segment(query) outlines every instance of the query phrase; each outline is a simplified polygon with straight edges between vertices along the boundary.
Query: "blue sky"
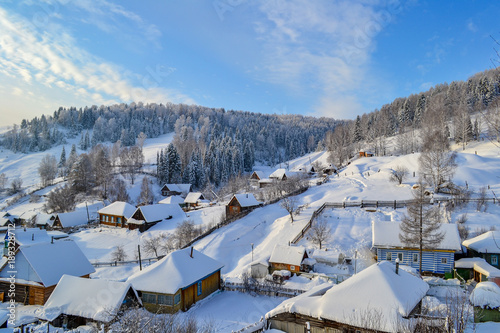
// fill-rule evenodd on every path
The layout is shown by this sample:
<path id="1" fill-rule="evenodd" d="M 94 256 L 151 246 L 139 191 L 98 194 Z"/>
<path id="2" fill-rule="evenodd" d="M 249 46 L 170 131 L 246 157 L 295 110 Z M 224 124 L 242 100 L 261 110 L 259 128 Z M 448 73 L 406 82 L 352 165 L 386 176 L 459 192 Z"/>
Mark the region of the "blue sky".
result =
<path id="1" fill-rule="evenodd" d="M 353 119 L 356 115 L 372 111 L 396 98 L 423 91 L 438 83 L 464 80 L 476 73 L 493 67 L 495 43 L 490 36 L 500 40 L 500 4 L 496 1 L 429 1 L 361 0 L 357 1 L 253 0 L 182 0 L 160 1 L 62 0 L 30 1 L 0 0 L 0 126 L 10 125 L 23 119 L 54 112 L 59 106 L 84 106 L 136 101 L 163 103 L 169 102 L 193 104 L 265 113 L 290 113 Z"/>

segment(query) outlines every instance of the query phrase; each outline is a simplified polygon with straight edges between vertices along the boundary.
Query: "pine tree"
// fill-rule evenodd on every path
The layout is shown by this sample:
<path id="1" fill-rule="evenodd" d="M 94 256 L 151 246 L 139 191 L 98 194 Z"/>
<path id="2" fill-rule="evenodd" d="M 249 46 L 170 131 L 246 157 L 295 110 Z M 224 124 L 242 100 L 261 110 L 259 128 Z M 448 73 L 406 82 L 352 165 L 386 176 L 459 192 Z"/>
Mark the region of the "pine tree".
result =
<path id="1" fill-rule="evenodd" d="M 180 157 L 174 145 L 170 143 L 167 148 L 167 176 L 166 183 L 179 183 L 181 180 L 181 162 Z"/>
<path id="2" fill-rule="evenodd" d="M 66 155 L 65 148 L 63 145 L 62 151 L 60 156 L 60 160 L 58 164 L 58 167 L 61 168 L 65 167 L 66 163 Z"/>
<path id="3" fill-rule="evenodd" d="M 362 135 L 361 120 L 359 115 L 358 115 L 355 122 L 355 126 L 354 130 L 353 141 L 354 143 L 359 142 L 363 139 Z"/>

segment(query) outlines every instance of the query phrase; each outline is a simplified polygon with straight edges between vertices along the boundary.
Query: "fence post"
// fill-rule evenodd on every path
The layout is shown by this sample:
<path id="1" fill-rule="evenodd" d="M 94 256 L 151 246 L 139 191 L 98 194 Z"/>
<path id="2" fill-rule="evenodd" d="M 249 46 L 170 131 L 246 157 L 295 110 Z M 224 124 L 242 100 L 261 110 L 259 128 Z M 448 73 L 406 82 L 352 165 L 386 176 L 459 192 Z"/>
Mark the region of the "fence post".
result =
<path id="1" fill-rule="evenodd" d="M 394 200 L 394 209 L 398 208 L 397 207 L 396 200 Z"/>
<path id="2" fill-rule="evenodd" d="M 363 208 L 363 200 L 361 200 L 361 204 L 360 208 Z"/>
<path id="3" fill-rule="evenodd" d="M 376 208 L 378 208 L 379 204 L 378 203 L 378 199 L 376 202 Z"/>
<path id="4" fill-rule="evenodd" d="M 345 210 L 345 201 L 343 201 L 342 205 Z"/>

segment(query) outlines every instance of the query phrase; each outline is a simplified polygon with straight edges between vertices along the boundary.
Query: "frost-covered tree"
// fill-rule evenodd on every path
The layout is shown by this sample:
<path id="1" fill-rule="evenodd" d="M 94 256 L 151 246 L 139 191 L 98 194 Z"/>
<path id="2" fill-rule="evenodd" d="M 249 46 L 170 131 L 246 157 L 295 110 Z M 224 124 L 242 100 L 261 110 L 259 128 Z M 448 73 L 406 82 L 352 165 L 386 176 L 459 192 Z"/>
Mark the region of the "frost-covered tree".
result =
<path id="1" fill-rule="evenodd" d="M 319 246 L 319 249 L 322 249 L 322 245 L 330 239 L 332 235 L 331 232 L 331 228 L 328 224 L 327 220 L 323 218 L 320 218 L 315 221 L 311 227 L 309 234 L 311 239 L 315 244 Z"/>
<path id="2" fill-rule="evenodd" d="M 77 193 L 83 192 L 84 193 L 89 193 L 91 189 L 95 186 L 95 175 L 92 168 L 92 162 L 87 154 L 83 153 L 78 158 L 76 162 L 74 163 L 69 175 L 69 182 L 73 190 Z"/>
<path id="3" fill-rule="evenodd" d="M 424 249 L 434 249 L 441 243 L 444 238 L 444 233 L 440 231 L 439 207 L 428 205 L 428 201 L 426 195 L 426 191 L 423 183 L 420 180 L 417 187 L 413 192 L 413 203 L 407 206 L 408 215 L 404 217 L 400 225 L 400 230 L 399 237 L 400 241 L 408 247 L 419 249 L 419 273 L 422 274 L 422 254 Z"/>
<path id="4" fill-rule="evenodd" d="M 98 144 L 92 148 L 90 153 L 90 157 L 92 161 L 92 169 L 94 173 L 96 184 L 100 189 L 101 194 L 104 199 L 107 199 L 109 187 L 114 178 L 112 170 L 111 162 L 109 156 L 109 149 L 105 146 Z"/>
<path id="5" fill-rule="evenodd" d="M 0 190 L 6 189 L 5 188 L 7 184 L 8 178 L 5 173 L 1 173 L 0 176 Z"/>
<path id="6" fill-rule="evenodd" d="M 50 154 L 46 154 L 42 159 L 39 166 L 38 171 L 39 174 L 42 181 L 43 186 L 45 186 L 50 185 L 57 175 L 57 162 L 56 157 Z"/>
<path id="7" fill-rule="evenodd" d="M 148 205 L 153 203 L 154 201 L 154 194 L 152 188 L 151 182 L 149 178 L 150 177 L 144 176 L 141 185 L 141 191 L 137 200 L 138 205 Z"/>
<path id="8" fill-rule="evenodd" d="M 391 174 L 390 179 L 393 182 L 397 182 L 400 186 L 404 180 L 407 176 L 409 172 L 407 168 L 404 166 L 403 166 L 400 165 L 395 167 Z"/>
<path id="9" fill-rule="evenodd" d="M 125 202 L 132 203 L 132 202 L 128 193 L 127 188 L 125 181 L 119 178 L 114 178 L 110 184 L 109 194 L 108 195 L 108 199 L 112 202 L 117 201 L 121 201 Z"/>
<path id="10" fill-rule="evenodd" d="M 23 183 L 22 179 L 18 177 L 19 178 L 14 178 L 11 182 L 11 189 L 10 189 L 12 194 L 15 194 L 21 191 L 22 187 L 22 183 Z"/>
<path id="11" fill-rule="evenodd" d="M 60 187 L 50 192 L 47 196 L 47 201 L 45 205 L 45 211 L 48 213 L 61 213 L 68 212 L 73 210 L 75 206 L 75 198 L 76 194 L 69 185 L 65 185 L 64 187 Z"/>
<path id="12" fill-rule="evenodd" d="M 280 207 L 284 208 L 288 213 L 289 214 L 291 219 L 291 223 L 295 222 L 294 221 L 294 216 L 298 215 L 300 213 L 301 209 L 301 208 L 296 197 L 286 197 L 280 201 Z"/>

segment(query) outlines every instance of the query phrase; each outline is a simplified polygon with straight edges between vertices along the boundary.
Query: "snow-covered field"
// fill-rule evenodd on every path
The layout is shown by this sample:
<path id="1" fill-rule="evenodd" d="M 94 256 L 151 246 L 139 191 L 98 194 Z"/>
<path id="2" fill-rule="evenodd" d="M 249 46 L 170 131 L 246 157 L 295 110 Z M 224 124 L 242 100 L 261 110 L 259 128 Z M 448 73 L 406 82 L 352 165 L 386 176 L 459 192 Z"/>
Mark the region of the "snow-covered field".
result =
<path id="1" fill-rule="evenodd" d="M 313 212 L 326 202 L 358 201 L 363 200 L 402 200 L 411 198 L 411 186 L 418 181 L 418 153 L 402 156 L 358 158 L 323 185 L 315 185 L 297 197 L 299 204 L 306 206 L 292 224 L 288 214 L 278 203 L 258 208 L 243 218 L 216 231 L 193 245 L 197 250 L 223 263 L 222 273 L 225 278 L 237 279 L 246 271 L 252 261 L 266 261 L 276 244 L 288 244 L 308 222 Z M 224 205 L 218 205 L 187 213 L 186 217 L 178 217 L 166 222 L 161 222 L 143 234 L 136 231 L 103 227 L 76 232 L 71 235 L 90 261 L 109 261 L 115 246 L 123 246 L 129 259 L 136 259 L 137 247 L 147 237 L 173 232 L 179 222 L 190 218 L 197 225 L 209 226 L 217 223 L 224 212 Z M 357 269 L 361 269 L 370 263 L 368 250 L 371 246 L 371 221 L 400 221 L 406 209 L 380 208 L 373 212 L 358 208 L 343 209 L 326 209 L 321 216 L 331 226 L 332 236 L 323 246 L 329 250 L 341 252 L 351 257 L 357 252 L 365 260 Z M 193 307 L 184 315 L 194 315 L 202 320 L 214 320 L 219 327 L 218 332 L 232 332 L 254 322 L 283 300 L 262 296 L 255 297 L 234 292 L 222 292 L 214 295 Z M 487 142 L 469 144 L 464 151 L 457 145 L 458 167 L 453 180 L 460 185 L 468 184 L 470 189 L 477 191 L 484 186 L 490 186 L 489 197 L 500 192 L 500 149 Z M 49 152 L 58 158 L 63 147 L 59 145 L 46 152 L 27 154 L 14 154 L 5 150 L 0 152 L 0 173 L 4 171 L 11 180 L 17 176 L 23 178 L 23 186 L 32 188 L 39 183 L 37 167 L 42 157 Z M 467 213 L 467 225 L 473 235 L 476 231 L 500 227 L 500 206 L 490 204 L 486 212 L 477 212 L 473 205 L 454 210 L 447 218 L 453 224 L 462 214 Z M 40 191 L 41 198 L 39 202 L 30 202 L 27 197 L 6 209 L 13 214 L 29 217 L 41 211 L 44 202 L 43 195 L 58 185 Z M 100 267 L 91 277 L 124 280 L 138 270 L 137 263 L 125 266 L 111 267 Z M 144 150 L 147 163 L 155 163 L 156 151 L 172 140 L 172 133 L 158 138 L 146 140 Z M 327 153 L 316 152 L 288 162 L 290 170 L 295 171 L 315 162 L 327 165 Z M 388 181 L 392 169 L 400 165 L 406 166 L 411 173 L 401 186 Z M 94 215 L 105 203 L 96 201 L 79 204 L 78 209 L 89 209 Z M 138 177 L 134 185 L 129 184 L 130 198 L 137 198 L 142 177 Z M 290 288 L 312 282 L 304 278 L 293 278 L 289 283 Z M 297 243 L 311 249 L 315 246 L 307 236 Z M 489 332 L 490 324 L 478 325 L 478 331 Z M 274 169 L 260 165 L 259 169 L 268 175 Z M 0 201 L 0 207 L 5 206 L 10 197 L 4 196 Z M 69 152 L 72 144 L 66 144 L 65 149 Z M 159 192 L 159 186 L 155 184 L 155 191 Z"/>

